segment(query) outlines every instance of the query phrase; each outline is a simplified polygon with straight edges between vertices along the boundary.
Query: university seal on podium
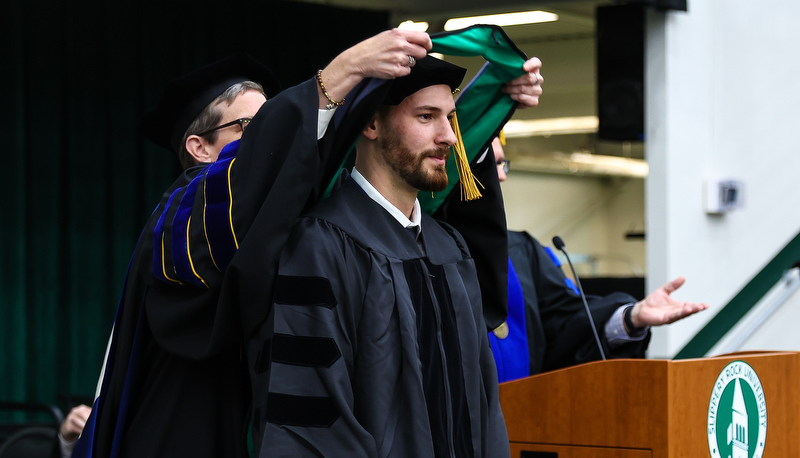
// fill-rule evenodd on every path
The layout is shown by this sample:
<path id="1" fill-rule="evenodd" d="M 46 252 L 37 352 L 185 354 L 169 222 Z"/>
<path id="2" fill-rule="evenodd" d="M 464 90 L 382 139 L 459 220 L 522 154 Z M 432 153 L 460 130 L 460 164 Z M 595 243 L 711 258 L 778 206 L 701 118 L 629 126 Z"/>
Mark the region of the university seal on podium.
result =
<path id="1" fill-rule="evenodd" d="M 767 404 L 760 380 L 754 369 L 744 361 L 734 361 L 727 365 L 720 373 L 713 387 L 710 397 L 707 420 L 707 427 L 709 450 L 712 458 L 761 458 L 765 447 L 767 428 Z"/>

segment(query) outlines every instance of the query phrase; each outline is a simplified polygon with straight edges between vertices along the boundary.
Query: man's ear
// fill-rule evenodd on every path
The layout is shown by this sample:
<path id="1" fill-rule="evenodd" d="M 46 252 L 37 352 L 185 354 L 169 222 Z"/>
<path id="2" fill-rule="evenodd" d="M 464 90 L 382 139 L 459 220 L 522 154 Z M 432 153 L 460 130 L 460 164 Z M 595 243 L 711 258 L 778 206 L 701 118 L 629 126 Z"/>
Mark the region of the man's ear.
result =
<path id="1" fill-rule="evenodd" d="M 190 135 L 187 139 L 185 144 L 187 152 L 199 163 L 203 163 L 212 162 L 210 153 L 206 147 L 207 143 L 202 137 L 195 135 Z"/>
<path id="2" fill-rule="evenodd" d="M 366 138 L 370 140 L 374 140 L 377 138 L 378 134 L 379 120 L 376 114 L 365 127 L 362 131 L 362 135 Z"/>

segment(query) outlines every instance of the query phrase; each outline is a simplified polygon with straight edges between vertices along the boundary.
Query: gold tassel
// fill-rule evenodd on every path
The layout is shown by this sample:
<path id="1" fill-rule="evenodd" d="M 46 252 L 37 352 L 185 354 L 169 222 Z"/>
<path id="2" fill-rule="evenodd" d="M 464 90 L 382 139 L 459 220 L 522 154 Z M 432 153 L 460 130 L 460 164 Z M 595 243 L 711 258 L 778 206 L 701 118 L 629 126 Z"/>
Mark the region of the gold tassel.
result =
<path id="1" fill-rule="evenodd" d="M 484 187 L 472 173 L 458 123 L 457 117 L 454 113 L 452 124 L 457 140 L 456 144 L 453 147 L 456 165 L 459 173 L 459 177 L 461 185 L 461 197 L 462 201 L 469 201 L 477 199 L 482 196 L 477 185 L 484 189 Z"/>
<path id="2" fill-rule="evenodd" d="M 503 128 L 501 129 L 498 135 L 499 143 L 500 141 L 501 146 L 506 146 L 506 139 Z"/>

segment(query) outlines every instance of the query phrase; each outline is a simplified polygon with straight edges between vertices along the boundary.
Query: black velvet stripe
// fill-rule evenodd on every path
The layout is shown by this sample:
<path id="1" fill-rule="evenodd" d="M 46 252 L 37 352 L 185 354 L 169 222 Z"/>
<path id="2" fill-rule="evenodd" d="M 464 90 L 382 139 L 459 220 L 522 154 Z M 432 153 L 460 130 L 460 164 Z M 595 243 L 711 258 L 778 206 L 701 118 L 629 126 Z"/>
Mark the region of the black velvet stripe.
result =
<path id="1" fill-rule="evenodd" d="M 334 339 L 319 337 L 295 336 L 284 334 L 275 334 L 272 338 L 265 341 L 255 366 L 256 373 L 261 374 L 267 371 L 273 362 L 298 366 L 329 368 L 341 357 L 341 353 Z"/>
<path id="2" fill-rule="evenodd" d="M 284 334 L 275 334 L 272 339 L 272 362 L 299 366 L 318 367 L 328 368 L 342 356 L 338 347 L 333 338 L 299 336 L 295 336 Z"/>
<path id="3" fill-rule="evenodd" d="M 270 392 L 268 395 L 265 421 L 274 424 L 307 427 L 331 427 L 340 415 L 333 402 L 329 397 L 300 396 Z"/>
<path id="4" fill-rule="evenodd" d="M 425 261 L 426 269 L 416 260 L 403 262 L 405 278 L 408 283 L 411 299 L 417 315 L 417 325 L 419 344 L 419 355 L 422 366 L 423 383 L 435 457 L 459 456 L 473 456 L 472 436 L 464 382 L 462 357 L 460 349 L 458 330 L 453 301 L 448 289 L 444 268 Z M 433 296 L 429 293 L 432 288 Z"/>
<path id="5" fill-rule="evenodd" d="M 472 441 L 472 433 L 470 425 L 466 391 L 464 383 L 462 355 L 457 328 L 458 328 L 453 302 L 448 289 L 444 281 L 432 281 L 436 301 L 439 305 L 443 345 L 446 354 L 447 378 L 449 385 L 453 423 L 453 445 L 455 452 L 455 456 L 473 456 Z M 444 279 L 445 274 L 442 266 L 428 264 L 429 271 L 433 279 Z"/>
<path id="6" fill-rule="evenodd" d="M 447 394 L 441 349 L 438 339 L 439 321 L 436 310 L 437 306 L 429 293 L 428 275 L 418 260 L 403 261 L 404 274 L 409 287 L 409 294 L 416 313 L 419 350 L 419 356 L 421 364 L 423 387 L 431 433 L 431 439 L 433 443 L 434 457 L 445 457 L 450 456 L 448 428 Z"/>
<path id="7" fill-rule="evenodd" d="M 293 276 L 279 275 L 276 282 L 274 297 L 275 303 L 298 306 L 319 306 L 331 308 L 337 305 L 337 302 L 328 279 L 323 277 L 299 276 Z"/>

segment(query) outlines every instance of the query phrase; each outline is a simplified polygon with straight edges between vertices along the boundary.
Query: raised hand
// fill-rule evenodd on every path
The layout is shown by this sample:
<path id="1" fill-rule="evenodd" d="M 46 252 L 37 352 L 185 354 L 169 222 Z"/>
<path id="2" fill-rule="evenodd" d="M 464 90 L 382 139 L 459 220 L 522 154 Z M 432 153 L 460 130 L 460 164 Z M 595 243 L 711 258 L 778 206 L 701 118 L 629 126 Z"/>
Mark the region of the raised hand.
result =
<path id="1" fill-rule="evenodd" d="M 537 57 L 532 57 L 522 65 L 526 73 L 506 83 L 502 90 L 510 96 L 511 98 L 519 103 L 519 108 L 528 108 L 538 105 L 539 101 L 539 97 L 542 93 L 542 85 L 544 78 L 540 72 L 542 63 Z"/>
<path id="2" fill-rule="evenodd" d="M 72 408 L 63 422 L 60 428 L 61 435 L 66 441 L 71 442 L 76 440 L 80 435 L 91 412 L 91 408 L 86 405 L 80 405 Z"/>
<path id="3" fill-rule="evenodd" d="M 363 77 L 373 77 L 385 79 L 391 79 L 408 75 L 411 71 L 409 66 L 419 59 L 424 58 L 433 45 L 428 33 L 393 29 L 381 33 L 357 44 L 342 53 L 339 57 L 343 58 L 348 69 L 357 73 Z"/>
<path id="4" fill-rule="evenodd" d="M 676 300 L 669 295 L 675 291 L 683 285 L 685 281 L 685 277 L 679 277 L 665 285 L 652 292 L 643 300 L 635 304 L 631 313 L 631 320 L 635 327 L 640 328 L 647 326 L 657 326 L 672 323 L 681 319 L 708 308 L 708 304 L 704 303 L 685 302 Z"/>
<path id="5" fill-rule="evenodd" d="M 408 75 L 411 67 L 417 59 L 422 59 L 433 46 L 428 33 L 393 29 L 381 33 L 363 41 L 344 51 L 331 61 L 322 71 L 321 75 L 328 95 L 335 100 L 340 100 L 364 78 L 371 77 L 386 79 L 391 79 Z M 328 101 L 320 91 L 320 108 L 324 107 Z"/>

